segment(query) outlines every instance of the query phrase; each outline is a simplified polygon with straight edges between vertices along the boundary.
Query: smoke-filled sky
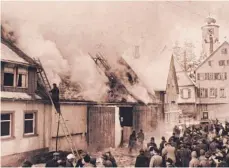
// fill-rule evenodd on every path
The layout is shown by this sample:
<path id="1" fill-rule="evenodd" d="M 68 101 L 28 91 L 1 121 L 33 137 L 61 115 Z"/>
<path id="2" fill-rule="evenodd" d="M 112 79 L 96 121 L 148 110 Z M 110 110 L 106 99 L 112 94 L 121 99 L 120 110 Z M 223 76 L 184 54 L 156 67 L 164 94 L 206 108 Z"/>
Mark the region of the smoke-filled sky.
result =
<path id="1" fill-rule="evenodd" d="M 122 55 L 123 53 L 136 45 L 140 46 L 139 70 L 139 76 L 144 73 L 143 69 L 150 66 L 150 64 L 165 45 L 171 48 L 175 41 L 182 43 L 187 40 L 191 41 L 195 44 L 197 54 L 200 54 L 201 44 L 201 25 L 203 27 L 205 18 L 210 15 L 216 18 L 217 22 L 220 26 L 220 41 L 225 40 L 225 35 L 229 40 L 229 1 L 221 2 L 212 1 L 194 2 L 190 1 L 182 2 L 177 1 L 173 2 L 161 1 L 148 1 L 142 2 L 138 1 L 128 2 L 82 2 L 72 1 L 66 2 L 56 1 L 46 2 L 42 1 L 38 2 L 32 2 L 28 1 L 20 2 L 12 1 L 6 2 L 1 2 L 2 6 L 2 23 L 8 22 L 10 26 L 15 32 L 18 39 L 19 46 L 32 57 L 39 57 L 46 65 L 46 67 L 53 67 L 48 70 L 50 77 L 55 78 L 56 73 L 69 73 L 69 71 L 73 71 L 72 79 L 76 81 L 81 81 L 86 88 L 95 87 L 94 84 L 97 77 L 102 81 L 97 88 L 99 90 L 106 79 L 100 76 L 92 69 L 88 70 L 87 66 L 94 66 L 87 54 L 96 50 L 102 50 L 106 55 L 110 62 L 118 55 Z M 91 81 L 84 80 L 82 74 L 86 74 L 86 76 L 91 77 Z M 147 83 L 147 79 L 142 80 Z"/>

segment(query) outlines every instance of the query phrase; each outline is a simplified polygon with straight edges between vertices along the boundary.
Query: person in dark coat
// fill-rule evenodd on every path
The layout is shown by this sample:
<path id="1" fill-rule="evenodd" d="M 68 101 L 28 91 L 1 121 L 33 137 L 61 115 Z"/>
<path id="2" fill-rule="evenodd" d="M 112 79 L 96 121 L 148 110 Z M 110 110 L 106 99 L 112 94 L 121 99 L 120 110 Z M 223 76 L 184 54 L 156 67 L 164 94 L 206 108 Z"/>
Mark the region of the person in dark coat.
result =
<path id="1" fill-rule="evenodd" d="M 114 157 L 111 153 L 110 150 L 108 153 L 107 151 L 108 158 L 112 163 L 113 167 L 118 167 L 117 164 L 117 163 Z"/>
<path id="2" fill-rule="evenodd" d="M 59 153 L 55 152 L 54 154 L 53 152 L 53 159 L 46 162 L 45 167 L 58 167 L 59 166 L 58 162 L 59 158 Z"/>
<path id="3" fill-rule="evenodd" d="M 198 147 L 199 148 L 205 150 L 203 151 L 208 151 L 208 147 L 207 143 L 205 139 L 204 139 L 201 141 L 203 142 L 197 145 Z"/>
<path id="4" fill-rule="evenodd" d="M 53 85 L 53 89 L 50 91 L 51 93 L 52 100 L 55 102 L 59 102 L 59 90 L 56 84 L 54 83 Z"/>
<path id="5" fill-rule="evenodd" d="M 109 159 L 107 154 L 103 154 L 102 156 L 103 162 L 104 167 L 113 167 L 113 164 L 112 163 Z"/>
<path id="6" fill-rule="evenodd" d="M 160 148 L 159 149 L 161 154 L 163 148 L 164 148 L 166 141 L 164 136 L 161 138 L 162 140 L 160 144 Z"/>
<path id="7" fill-rule="evenodd" d="M 50 91 L 51 93 L 52 100 L 55 107 L 58 113 L 60 112 L 59 96 L 59 90 L 56 84 L 54 82 L 53 87 L 54 88 Z"/>
<path id="8" fill-rule="evenodd" d="M 25 160 L 22 165 L 22 167 L 32 167 L 33 164 L 29 161 L 27 160 Z"/>
<path id="9" fill-rule="evenodd" d="M 136 167 L 148 167 L 149 165 L 149 158 L 146 157 L 145 154 L 144 150 L 142 148 L 139 152 L 139 154 L 136 159 L 135 166 Z"/>
<path id="10" fill-rule="evenodd" d="M 155 138 L 153 137 L 151 137 L 151 140 L 147 145 L 148 148 L 153 147 L 153 148 L 157 148 L 157 146 L 155 142 Z"/>
<path id="11" fill-rule="evenodd" d="M 129 152 L 132 152 L 132 149 L 135 148 L 137 139 L 136 137 L 136 133 L 137 132 L 133 131 L 129 138 Z"/>
<path id="12" fill-rule="evenodd" d="M 187 148 L 187 146 L 183 144 L 181 144 L 180 148 L 177 152 L 176 155 L 178 160 L 180 160 L 181 167 L 188 167 L 189 165 L 189 163 L 191 159 L 191 150 Z"/>

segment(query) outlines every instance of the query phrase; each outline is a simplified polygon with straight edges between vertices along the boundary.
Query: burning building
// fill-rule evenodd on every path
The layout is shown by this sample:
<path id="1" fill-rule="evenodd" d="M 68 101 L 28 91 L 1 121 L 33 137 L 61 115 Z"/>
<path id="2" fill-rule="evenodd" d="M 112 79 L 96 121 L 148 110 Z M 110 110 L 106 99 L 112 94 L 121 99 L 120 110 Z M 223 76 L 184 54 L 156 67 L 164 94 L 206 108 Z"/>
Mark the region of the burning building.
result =
<path id="1" fill-rule="evenodd" d="M 101 102 L 88 100 L 80 94 L 81 86 L 75 82 L 72 82 L 68 76 L 60 75 L 62 81 L 60 85 L 61 95 L 61 102 L 60 100 L 62 114 L 66 122 L 77 148 L 82 149 L 98 149 L 110 147 L 117 147 L 128 138 L 132 129 L 138 131 L 142 129 L 146 132 L 150 132 L 157 127 L 157 116 L 160 111 L 153 93 L 146 91 L 147 99 L 143 98 L 135 92 L 137 84 L 141 89 L 141 83 L 137 76 L 124 59 L 119 59 L 119 64 L 123 69 L 115 69 L 108 64 L 100 53 L 97 53 L 95 61 L 103 75 L 108 78 L 107 86 L 108 86 L 107 94 Z M 57 124 L 55 114 L 55 110 L 51 104 L 45 93 L 45 86 L 40 83 L 40 65 L 34 60 L 17 47 L 17 43 L 8 39 L 3 35 L 1 39 L 1 122 L 2 162 L 2 166 L 18 166 L 25 158 L 33 160 L 32 157 L 42 152 L 55 150 L 56 146 L 58 150 L 69 150 L 69 145 L 65 139 L 65 134 L 61 129 L 58 136 L 58 143 L 56 143 L 57 133 L 56 134 Z M 20 143 L 20 148 L 15 147 Z"/>

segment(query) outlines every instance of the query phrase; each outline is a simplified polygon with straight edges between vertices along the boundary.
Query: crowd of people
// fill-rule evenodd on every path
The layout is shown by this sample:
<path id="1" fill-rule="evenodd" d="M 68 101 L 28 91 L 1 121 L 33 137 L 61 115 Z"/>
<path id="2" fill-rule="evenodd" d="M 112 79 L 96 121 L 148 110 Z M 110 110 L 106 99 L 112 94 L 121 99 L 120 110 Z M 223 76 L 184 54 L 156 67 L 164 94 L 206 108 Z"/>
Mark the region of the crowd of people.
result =
<path id="1" fill-rule="evenodd" d="M 135 167 L 229 167 L 229 123 L 226 122 L 224 125 L 216 120 L 208 123 L 196 125 L 191 126 L 187 127 L 186 126 L 182 127 L 175 126 L 172 136 L 168 138 L 168 140 L 164 137 L 161 138 L 161 142 L 157 145 L 153 136 L 145 149 L 143 143 L 145 139 L 144 134 L 142 129 L 137 135 L 135 131 L 133 131 L 129 138 L 129 152 L 131 153 L 133 149 L 137 149 L 137 142 L 138 142 L 140 150 L 135 162 Z M 107 152 L 102 155 L 101 165 L 99 165 L 98 159 L 91 157 L 87 153 L 83 154 L 81 158 L 75 163 L 76 159 L 74 154 L 70 154 L 64 159 L 60 159 L 58 153 L 53 153 L 53 159 L 48 161 L 44 167 L 118 167 L 117 163 L 114 157 L 111 152 Z M 22 167 L 31 167 L 32 165 L 27 160 Z"/>
<path id="2" fill-rule="evenodd" d="M 161 137 L 161 142 L 158 147 L 155 141 L 154 137 L 152 137 L 150 142 L 147 145 L 147 149 L 145 150 L 141 149 L 139 154 L 136 159 L 135 167 L 229 167 L 229 123 L 226 122 L 224 126 L 216 120 L 208 123 L 190 126 L 189 127 L 179 128 L 176 125 L 173 131 L 173 135 L 166 141 L 165 137 Z M 132 145 L 130 148 L 132 148 L 134 138 L 130 136 L 130 141 Z"/>

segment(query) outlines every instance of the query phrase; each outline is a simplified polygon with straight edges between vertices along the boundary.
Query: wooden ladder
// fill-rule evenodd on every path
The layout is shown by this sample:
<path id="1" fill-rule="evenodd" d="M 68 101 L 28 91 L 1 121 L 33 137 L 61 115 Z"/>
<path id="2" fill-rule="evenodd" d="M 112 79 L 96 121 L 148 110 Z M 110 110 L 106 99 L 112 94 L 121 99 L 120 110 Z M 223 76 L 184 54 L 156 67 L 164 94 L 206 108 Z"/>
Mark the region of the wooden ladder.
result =
<path id="1" fill-rule="evenodd" d="M 55 106 L 54 107 L 54 103 L 50 94 L 51 86 L 44 69 L 40 60 L 41 59 L 34 59 L 35 62 L 39 65 L 37 73 L 38 73 L 38 77 L 39 79 L 42 83 L 45 89 L 45 92 L 49 98 L 52 104 L 52 106 L 55 110 L 55 113 L 57 120 L 59 123 L 61 127 L 65 137 L 70 147 L 72 154 L 76 155 L 79 160 L 80 156 L 76 147 L 73 141 L 72 135 L 71 134 L 68 128 L 64 118 L 61 112 L 58 112 Z"/>

